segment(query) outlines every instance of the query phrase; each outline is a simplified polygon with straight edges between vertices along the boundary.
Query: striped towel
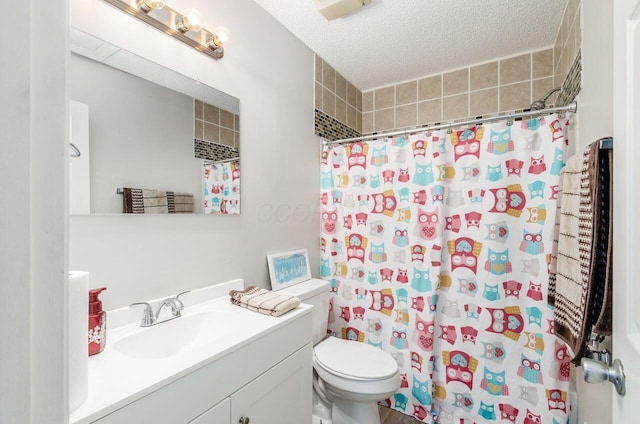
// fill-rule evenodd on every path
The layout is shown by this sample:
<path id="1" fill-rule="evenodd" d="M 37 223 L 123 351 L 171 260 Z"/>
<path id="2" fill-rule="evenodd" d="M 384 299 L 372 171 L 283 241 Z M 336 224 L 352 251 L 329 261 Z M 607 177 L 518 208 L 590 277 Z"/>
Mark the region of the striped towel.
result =
<path id="1" fill-rule="evenodd" d="M 552 258 L 548 302 L 554 306 L 555 334 L 566 342 L 571 353 L 573 363 L 578 364 L 587 351 L 587 345 L 592 331 L 602 334 L 610 333 L 610 301 L 610 224 L 608 220 L 609 204 L 601 199 L 609 193 L 609 181 L 599 181 L 602 175 L 600 170 L 599 143 L 596 142 L 587 147 L 581 155 L 576 155 L 568 159 L 566 167 L 562 170 L 562 189 L 560 195 L 559 212 L 556 217 L 554 254 Z"/>
<path id="2" fill-rule="evenodd" d="M 275 293 L 271 291 L 253 286 L 249 286 L 244 291 L 236 290 L 229 291 L 230 301 L 234 304 L 262 314 L 273 316 L 279 316 L 294 309 L 300 304 L 300 300 L 294 296 L 289 296 Z"/>
<path id="3" fill-rule="evenodd" d="M 123 190 L 123 213 L 163 214 L 184 213 L 194 213 L 194 198 L 193 194 L 187 193 L 178 193 L 171 191 L 131 188 L 125 187 Z"/>
<path id="4" fill-rule="evenodd" d="M 167 191 L 131 188 L 124 187 L 123 190 L 123 213 L 165 214 L 169 213 L 167 198 Z"/>

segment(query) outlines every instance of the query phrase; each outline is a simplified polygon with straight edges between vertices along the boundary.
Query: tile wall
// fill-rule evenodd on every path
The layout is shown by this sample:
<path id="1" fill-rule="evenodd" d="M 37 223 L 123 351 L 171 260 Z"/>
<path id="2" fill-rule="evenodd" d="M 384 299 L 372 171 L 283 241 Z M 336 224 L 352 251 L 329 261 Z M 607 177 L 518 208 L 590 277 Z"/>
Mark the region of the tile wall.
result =
<path id="1" fill-rule="evenodd" d="M 581 62 L 582 27 L 581 8 L 580 0 L 569 0 L 563 15 L 562 22 L 559 29 L 554 46 L 554 54 L 557 59 L 555 65 L 554 71 L 555 79 L 562 87 L 562 91 L 556 103 L 559 105 L 567 105 L 575 99 L 581 88 L 582 79 L 581 74 L 582 67 Z"/>
<path id="2" fill-rule="evenodd" d="M 362 108 L 363 113 L 362 134 L 414 127 L 423 125 L 503 112 L 525 109 L 535 100 L 541 97 L 554 86 L 554 49 L 550 48 L 471 66 L 456 70 L 369 91 L 363 93 Z"/>
<path id="3" fill-rule="evenodd" d="M 315 108 L 316 112 L 315 129 L 316 134 L 331 140 L 353 136 L 354 130 L 358 136 L 362 129 L 362 92 L 358 89 L 317 55 L 315 55 Z"/>
<path id="4" fill-rule="evenodd" d="M 194 147 L 195 157 L 204 159 L 215 160 L 227 159 L 232 156 L 236 158 L 239 154 L 240 135 L 239 132 L 239 115 L 194 99 L 194 136 L 195 140 Z"/>

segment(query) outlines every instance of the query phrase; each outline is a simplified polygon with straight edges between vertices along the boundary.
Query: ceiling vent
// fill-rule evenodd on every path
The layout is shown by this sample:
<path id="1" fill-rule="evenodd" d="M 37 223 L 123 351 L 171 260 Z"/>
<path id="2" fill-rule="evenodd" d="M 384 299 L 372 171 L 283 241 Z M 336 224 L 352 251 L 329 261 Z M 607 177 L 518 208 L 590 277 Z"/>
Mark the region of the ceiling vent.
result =
<path id="1" fill-rule="evenodd" d="M 316 0 L 320 13 L 328 20 L 332 20 L 343 16 L 362 8 L 371 3 L 371 0 Z"/>

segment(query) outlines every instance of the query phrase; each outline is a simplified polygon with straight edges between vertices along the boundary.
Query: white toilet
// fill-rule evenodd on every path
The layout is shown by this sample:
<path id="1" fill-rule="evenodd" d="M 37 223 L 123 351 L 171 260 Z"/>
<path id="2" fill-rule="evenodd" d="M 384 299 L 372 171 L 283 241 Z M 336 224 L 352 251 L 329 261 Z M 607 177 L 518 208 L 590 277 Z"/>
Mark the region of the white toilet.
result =
<path id="1" fill-rule="evenodd" d="M 331 337 L 327 337 L 327 330 L 329 307 L 329 284 L 326 280 L 312 279 L 284 289 L 280 293 L 293 295 L 299 298 L 303 303 L 313 305 L 314 373 L 314 423 L 333 424 L 380 424 L 377 402 L 391 396 L 400 387 L 400 377 L 396 361 L 387 353 L 368 344 Z"/>

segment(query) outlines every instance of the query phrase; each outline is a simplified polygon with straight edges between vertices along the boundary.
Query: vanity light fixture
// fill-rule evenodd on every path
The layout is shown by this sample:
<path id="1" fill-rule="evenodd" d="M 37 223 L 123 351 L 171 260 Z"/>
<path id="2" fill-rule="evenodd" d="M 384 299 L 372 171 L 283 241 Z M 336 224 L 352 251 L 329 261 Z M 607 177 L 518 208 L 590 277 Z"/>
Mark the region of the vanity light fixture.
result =
<path id="1" fill-rule="evenodd" d="M 221 59 L 224 55 L 224 45 L 228 42 L 230 34 L 228 29 L 221 27 L 217 28 L 213 31 L 209 31 L 202 27 L 203 18 L 201 13 L 192 8 L 188 8 L 181 14 L 166 5 L 164 1 L 156 0 L 103 0 L 107 3 L 144 22 L 201 52 L 217 60 Z"/>

